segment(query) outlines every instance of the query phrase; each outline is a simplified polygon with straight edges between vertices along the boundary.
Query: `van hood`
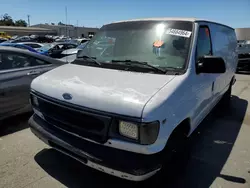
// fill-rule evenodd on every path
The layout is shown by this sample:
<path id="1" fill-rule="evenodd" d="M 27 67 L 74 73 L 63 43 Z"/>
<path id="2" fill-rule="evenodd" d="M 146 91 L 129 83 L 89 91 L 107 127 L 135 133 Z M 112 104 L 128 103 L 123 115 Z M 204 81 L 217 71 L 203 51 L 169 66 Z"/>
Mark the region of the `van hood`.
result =
<path id="1" fill-rule="evenodd" d="M 66 101 L 62 96 L 65 92 L 71 94 L 72 99 L 67 102 L 89 108 L 102 111 L 133 117 L 141 117 L 144 106 L 152 97 L 158 91 L 175 77 L 174 75 L 168 75 L 133 72 L 124 71 L 77 65 L 67 64 L 52 70 L 34 79 L 30 88 L 45 95 L 64 101 Z"/>

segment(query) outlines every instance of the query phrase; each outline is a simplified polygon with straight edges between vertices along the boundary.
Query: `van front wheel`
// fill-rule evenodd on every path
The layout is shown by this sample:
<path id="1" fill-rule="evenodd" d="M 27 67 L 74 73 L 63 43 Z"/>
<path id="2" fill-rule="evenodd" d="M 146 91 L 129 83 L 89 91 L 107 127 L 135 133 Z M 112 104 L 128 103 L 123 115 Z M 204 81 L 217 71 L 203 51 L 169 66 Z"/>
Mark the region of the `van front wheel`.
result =
<path id="1" fill-rule="evenodd" d="M 184 172 L 185 167 L 187 164 L 188 159 L 189 161 L 189 151 L 188 153 L 189 147 L 189 140 L 186 133 L 181 130 L 178 130 L 171 136 L 167 144 L 165 149 L 163 150 L 162 163 L 162 167 L 160 171 L 151 179 L 156 184 L 166 180 L 170 183 L 171 182 L 172 183 L 180 176 L 181 172 Z"/>

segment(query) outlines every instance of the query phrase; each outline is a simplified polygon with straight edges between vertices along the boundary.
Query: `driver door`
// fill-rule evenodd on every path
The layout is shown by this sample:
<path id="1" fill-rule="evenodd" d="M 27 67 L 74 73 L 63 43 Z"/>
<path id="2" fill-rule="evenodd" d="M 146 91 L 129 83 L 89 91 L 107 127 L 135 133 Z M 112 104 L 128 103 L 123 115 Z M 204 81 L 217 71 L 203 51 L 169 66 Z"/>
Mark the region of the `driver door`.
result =
<path id="1" fill-rule="evenodd" d="M 194 105 L 193 123 L 194 127 L 192 128 L 196 128 L 204 118 L 210 111 L 213 106 L 214 89 L 214 85 L 216 78 L 215 74 L 205 73 L 195 73 L 194 76 L 192 83 L 192 89 L 195 96 L 196 102 Z M 201 57 L 208 55 L 213 55 L 212 44 L 210 29 L 208 25 L 200 25 L 199 28 L 198 36 L 197 40 L 196 53 L 195 63 L 198 63 L 198 59 Z"/>
<path id="2" fill-rule="evenodd" d="M 0 52 L 1 59 L 0 66 L 0 102 L 1 106 L 0 111 L 0 115 L 3 117 L 14 112 L 23 108 L 27 105 L 28 98 L 27 97 L 27 93 L 29 92 L 30 82 L 30 78 L 29 74 L 33 71 L 31 66 L 31 59 L 27 56 L 18 53 L 12 52 Z"/>

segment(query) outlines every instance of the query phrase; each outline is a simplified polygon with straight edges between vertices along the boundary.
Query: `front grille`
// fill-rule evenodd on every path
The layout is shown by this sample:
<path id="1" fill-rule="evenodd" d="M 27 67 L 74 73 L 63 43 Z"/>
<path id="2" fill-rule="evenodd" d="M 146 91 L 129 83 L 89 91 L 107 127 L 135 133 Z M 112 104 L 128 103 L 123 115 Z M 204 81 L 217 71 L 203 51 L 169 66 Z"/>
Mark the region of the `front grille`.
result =
<path id="1" fill-rule="evenodd" d="M 76 134 L 82 137 L 88 138 L 101 143 L 105 142 L 107 140 L 108 128 L 112 118 L 108 117 L 99 115 L 80 110 L 74 107 L 70 107 L 57 101 L 44 99 L 39 97 L 38 99 L 39 105 L 39 109 L 44 116 L 46 121 L 57 128 L 67 131 L 67 132 Z"/>

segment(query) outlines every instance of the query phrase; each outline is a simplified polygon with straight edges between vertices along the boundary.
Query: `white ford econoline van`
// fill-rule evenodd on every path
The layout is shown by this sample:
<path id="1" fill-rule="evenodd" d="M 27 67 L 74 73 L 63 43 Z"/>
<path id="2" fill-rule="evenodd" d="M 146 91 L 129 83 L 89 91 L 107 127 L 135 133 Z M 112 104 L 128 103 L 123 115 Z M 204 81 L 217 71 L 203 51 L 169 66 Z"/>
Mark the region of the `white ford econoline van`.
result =
<path id="1" fill-rule="evenodd" d="M 32 132 L 50 146 L 80 161 L 90 167 L 128 180 L 139 181 L 147 179 L 165 166 L 165 161 L 183 145 L 185 141 L 218 102 L 222 99 L 222 104 L 226 105 L 230 103 L 231 88 L 235 80 L 234 75 L 237 64 L 237 55 L 236 51 L 237 43 L 235 32 L 233 28 L 217 23 L 197 19 L 161 18 L 124 21 L 104 25 L 100 30 L 77 56 L 77 58 L 73 63 L 61 66 L 38 77 L 31 83 L 31 101 L 35 113 L 29 121 Z"/>

